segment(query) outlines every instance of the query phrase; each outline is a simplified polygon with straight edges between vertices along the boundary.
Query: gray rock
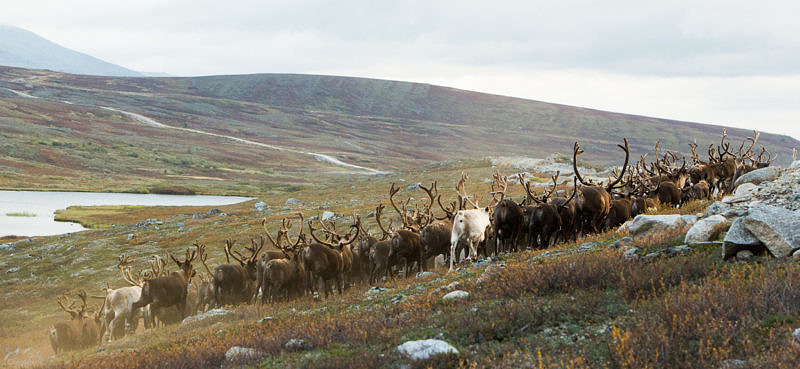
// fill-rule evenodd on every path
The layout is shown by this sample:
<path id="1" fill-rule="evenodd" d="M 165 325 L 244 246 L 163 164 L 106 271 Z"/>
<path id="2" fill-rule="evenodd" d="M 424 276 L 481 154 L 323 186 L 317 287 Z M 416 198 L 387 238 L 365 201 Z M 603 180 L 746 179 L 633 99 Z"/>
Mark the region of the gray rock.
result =
<path id="1" fill-rule="evenodd" d="M 285 202 L 284 206 L 292 206 L 300 204 L 302 202 L 298 199 L 294 198 L 288 198 Z"/>
<path id="2" fill-rule="evenodd" d="M 630 234 L 635 237 L 655 232 L 660 232 L 671 229 L 676 229 L 684 226 L 687 224 L 680 214 L 660 215 L 652 215 L 640 214 L 635 217 L 629 227 Z"/>
<path id="3" fill-rule="evenodd" d="M 796 261 L 800 261 L 800 250 L 795 250 L 793 254 L 792 255 L 793 260 Z"/>
<path id="4" fill-rule="evenodd" d="M 328 220 L 335 217 L 337 215 L 333 212 L 329 211 L 324 211 L 321 217 L 321 220 L 324 221 Z"/>
<path id="5" fill-rule="evenodd" d="M 734 194 L 736 196 L 742 196 L 749 195 L 757 189 L 759 187 L 755 184 L 751 183 L 744 183 L 735 189 Z"/>
<path id="6" fill-rule="evenodd" d="M 273 317 L 269 316 L 262 318 L 257 321 L 258 323 L 262 323 L 262 324 L 273 320 Z"/>
<path id="7" fill-rule="evenodd" d="M 312 348 L 306 343 L 307 342 L 303 339 L 294 339 L 294 338 L 287 341 L 284 346 L 287 350 L 294 351 L 304 350 Z"/>
<path id="8" fill-rule="evenodd" d="M 238 346 L 234 346 L 229 349 L 225 354 L 225 358 L 228 363 L 243 363 L 259 359 L 267 355 L 266 353 L 260 350 L 255 349 L 251 348 L 247 348 Z"/>
<path id="9" fill-rule="evenodd" d="M 6 272 L 8 274 L 17 272 L 21 269 L 18 267 L 11 267 L 13 268 L 9 268 Z"/>
<path id="10" fill-rule="evenodd" d="M 800 166 L 800 160 L 796 160 L 794 161 L 793 161 L 790 167 L 791 168 L 799 168 Z"/>
<path id="11" fill-rule="evenodd" d="M 697 222 L 699 217 L 695 215 L 682 215 L 681 218 L 686 224 L 691 226 Z"/>
<path id="12" fill-rule="evenodd" d="M 388 289 L 380 287 L 374 286 L 376 287 L 372 287 L 363 294 L 368 295 L 373 295 L 381 292 L 388 291 Z"/>
<path id="13" fill-rule="evenodd" d="M 422 278 L 426 277 L 431 276 L 434 274 L 431 272 L 418 272 L 416 275 L 417 278 Z"/>
<path id="14" fill-rule="evenodd" d="M 736 259 L 739 260 L 747 260 L 751 259 L 754 255 L 754 253 L 748 250 L 742 250 L 736 253 Z"/>
<path id="15" fill-rule="evenodd" d="M 764 247 L 762 243 L 744 226 L 743 219 L 745 218 L 738 218 L 734 220 L 723 241 L 723 247 L 722 252 L 724 261 L 736 255 L 737 252 L 744 250 L 748 250 L 754 253 L 759 253 L 763 251 Z"/>
<path id="16" fill-rule="evenodd" d="M 794 345 L 800 347 L 800 328 L 798 328 L 794 330 L 792 334 L 792 341 Z"/>
<path id="17" fill-rule="evenodd" d="M 213 208 L 211 209 L 206 213 L 209 215 L 211 215 L 216 214 L 222 212 L 219 209 Z"/>
<path id="18" fill-rule="evenodd" d="M 772 181 L 778 178 L 781 172 L 781 168 L 776 166 L 772 166 L 763 168 L 752 171 L 741 176 L 735 181 L 734 186 L 735 187 L 745 183 L 751 183 L 757 185 L 763 182 Z"/>
<path id="19" fill-rule="evenodd" d="M 679 255 L 688 252 L 692 250 L 691 246 L 685 245 L 680 245 L 678 246 L 674 246 L 663 250 L 666 255 L 671 256 Z"/>
<path id="20" fill-rule="evenodd" d="M 202 213 L 194 213 L 192 217 L 192 219 L 200 219 L 204 218 L 205 215 Z"/>
<path id="21" fill-rule="evenodd" d="M 609 247 L 618 248 L 624 248 L 628 247 L 632 245 L 634 241 L 632 237 L 627 236 L 620 239 L 609 245 Z"/>
<path id="22" fill-rule="evenodd" d="M 633 247 L 628 249 L 624 252 L 624 256 L 625 260 L 636 260 L 640 259 L 638 254 L 639 250 L 637 247 Z"/>
<path id="23" fill-rule="evenodd" d="M 0 252 L 9 251 L 13 251 L 16 246 L 17 246 L 17 242 L 9 242 L 11 243 L 7 243 L 0 245 Z"/>
<path id="24" fill-rule="evenodd" d="M 800 228 L 800 212 L 793 211 L 780 207 L 765 205 L 759 205 L 751 208 L 747 217 L 743 217 L 743 224 L 751 234 L 755 236 L 768 250 L 775 257 L 781 258 L 791 255 L 793 250 L 800 247 L 800 233 L 797 232 Z"/>
<path id="25" fill-rule="evenodd" d="M 592 250 L 596 247 L 600 245 L 598 242 L 587 242 L 580 245 L 579 246 L 578 250 L 581 251 L 588 251 Z"/>
<path id="26" fill-rule="evenodd" d="M 716 214 L 698 221 L 690 228 L 685 237 L 684 242 L 689 245 L 698 243 L 699 242 L 705 242 L 712 241 L 712 238 L 717 235 L 712 234 L 713 230 L 718 224 L 726 222 L 726 218 L 722 215 Z"/>
<path id="27" fill-rule="evenodd" d="M 746 362 L 742 360 L 736 359 L 725 359 L 727 360 L 723 360 L 720 364 L 720 368 L 723 369 L 733 369 L 746 368 L 748 367 Z"/>
<path id="28" fill-rule="evenodd" d="M 254 204 L 254 208 L 259 212 L 263 212 L 267 210 L 269 208 L 267 204 L 265 202 L 261 201 L 258 202 Z"/>
<path id="29" fill-rule="evenodd" d="M 430 358 L 435 355 L 442 354 L 459 354 L 458 350 L 448 343 L 444 341 L 435 339 L 428 339 L 426 340 L 408 341 L 398 346 L 397 349 L 399 352 L 412 360 L 425 360 Z"/>
<path id="30" fill-rule="evenodd" d="M 442 297 L 442 300 L 446 301 L 453 300 L 461 299 L 465 299 L 469 297 L 469 293 L 465 291 L 459 290 L 458 290 L 450 292 Z"/>
<path id="31" fill-rule="evenodd" d="M 135 234 L 128 234 L 127 236 L 127 240 L 129 241 L 137 237 L 136 236 Z"/>
<path id="32" fill-rule="evenodd" d="M 213 309 L 201 314 L 190 316 L 184 319 L 181 324 L 184 325 L 193 323 L 197 322 L 213 317 L 217 317 L 236 313 L 234 311 L 219 308 L 217 309 Z"/>
<path id="33" fill-rule="evenodd" d="M 703 217 L 708 217 L 717 214 L 722 214 L 726 212 L 730 209 L 730 205 L 727 204 L 721 201 L 716 201 L 709 206 L 708 206 L 706 210 L 703 215 Z"/>
<path id="34" fill-rule="evenodd" d="M 407 186 L 406 190 L 409 191 L 415 190 L 419 188 L 420 184 L 421 185 L 423 184 L 419 182 L 412 184 L 408 186 Z"/>

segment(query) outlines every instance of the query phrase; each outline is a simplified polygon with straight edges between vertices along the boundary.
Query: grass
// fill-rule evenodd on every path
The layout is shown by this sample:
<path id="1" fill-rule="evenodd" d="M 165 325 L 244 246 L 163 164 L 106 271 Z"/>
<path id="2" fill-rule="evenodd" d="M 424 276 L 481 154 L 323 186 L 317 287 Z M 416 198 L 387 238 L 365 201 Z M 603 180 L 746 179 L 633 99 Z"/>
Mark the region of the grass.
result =
<path id="1" fill-rule="evenodd" d="M 10 212 L 12 213 L 7 213 L 4 215 L 11 217 L 36 217 L 36 215 L 35 213 L 25 212 Z"/>

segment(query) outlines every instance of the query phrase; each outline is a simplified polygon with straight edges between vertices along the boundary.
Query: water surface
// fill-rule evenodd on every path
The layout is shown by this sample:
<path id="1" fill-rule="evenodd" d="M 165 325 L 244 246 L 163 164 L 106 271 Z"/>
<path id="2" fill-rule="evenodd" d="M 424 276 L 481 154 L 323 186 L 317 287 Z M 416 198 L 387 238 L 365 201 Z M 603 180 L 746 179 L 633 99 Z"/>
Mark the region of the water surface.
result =
<path id="1" fill-rule="evenodd" d="M 226 196 L 142 194 L 118 193 L 60 192 L 25 191 L 0 191 L 0 237 L 8 235 L 33 236 L 56 235 L 84 230 L 85 228 L 76 223 L 64 222 L 56 222 L 54 218 L 56 210 L 74 206 L 125 205 L 168 206 L 216 206 L 233 204 L 253 199 L 248 197 Z M 23 213 L 30 216 L 8 216 L 15 213 Z"/>

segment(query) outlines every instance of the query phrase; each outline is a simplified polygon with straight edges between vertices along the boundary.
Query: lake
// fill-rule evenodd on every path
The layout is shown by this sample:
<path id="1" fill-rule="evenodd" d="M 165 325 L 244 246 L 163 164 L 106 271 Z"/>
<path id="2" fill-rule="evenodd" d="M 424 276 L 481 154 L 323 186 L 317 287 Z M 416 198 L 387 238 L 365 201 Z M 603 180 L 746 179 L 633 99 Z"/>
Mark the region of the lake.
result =
<path id="1" fill-rule="evenodd" d="M 70 206 L 125 205 L 162 206 L 216 206 L 233 204 L 253 199 L 248 197 L 228 196 L 141 194 L 119 193 L 58 192 L 23 191 L 0 191 L 0 237 L 8 235 L 35 236 L 55 235 L 85 230 L 82 226 L 76 223 L 54 221 L 54 212 L 59 209 L 64 209 Z"/>

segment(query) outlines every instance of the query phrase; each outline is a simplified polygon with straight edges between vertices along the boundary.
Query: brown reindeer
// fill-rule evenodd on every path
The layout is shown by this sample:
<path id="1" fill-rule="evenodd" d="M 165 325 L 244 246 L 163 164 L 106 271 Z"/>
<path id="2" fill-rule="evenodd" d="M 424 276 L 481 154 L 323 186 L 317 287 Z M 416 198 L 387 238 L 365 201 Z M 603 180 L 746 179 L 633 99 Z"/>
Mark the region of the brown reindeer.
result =
<path id="1" fill-rule="evenodd" d="M 384 227 L 381 220 L 382 216 L 382 212 L 385 207 L 383 204 L 379 204 L 376 209 L 376 221 L 382 233 L 381 239 L 374 243 L 370 249 L 369 254 L 369 261 L 370 265 L 369 274 L 369 283 L 374 284 L 380 275 L 385 274 L 388 279 L 391 275 L 391 269 L 395 262 L 390 259 L 390 251 L 392 246 L 392 242 L 391 238 L 394 233 L 391 221 L 388 226 L 388 228 Z"/>
<path id="2" fill-rule="evenodd" d="M 315 293 L 318 278 L 322 281 L 326 299 L 330 292 L 329 282 L 335 279 L 336 286 L 340 295 L 342 293 L 345 270 L 345 264 L 342 253 L 342 249 L 356 240 L 360 229 L 360 219 L 356 219 L 356 223 L 350 227 L 355 229 L 355 234 L 349 234 L 339 238 L 335 243 L 328 241 L 321 240 L 315 235 L 312 221 L 308 222 L 309 231 L 312 237 L 316 242 L 311 244 L 304 248 L 301 254 L 302 259 L 309 291 Z"/>
<path id="3" fill-rule="evenodd" d="M 533 247 L 537 248 L 550 246 L 551 241 L 555 241 L 558 232 L 561 231 L 562 222 L 560 214 L 560 208 L 565 208 L 575 196 L 577 192 L 577 187 L 573 192 L 572 196 L 564 202 L 559 205 L 548 203 L 549 197 L 553 194 L 556 189 L 558 184 L 557 180 L 560 175 L 560 171 L 550 178 L 553 182 L 553 188 L 545 193 L 539 198 L 533 195 L 533 191 L 530 188 L 530 182 L 524 182 L 524 177 L 520 177 L 527 196 L 525 201 L 536 205 L 532 206 L 527 226 L 530 237 L 528 247 Z"/>
<path id="4" fill-rule="evenodd" d="M 524 216 L 523 208 L 511 199 L 506 199 L 505 194 L 508 184 L 507 177 L 501 175 L 496 170 L 493 174 L 492 192 L 492 196 L 501 195 L 500 199 L 496 199 L 497 203 L 493 211 L 492 224 L 495 234 L 495 253 L 514 251 L 519 251 L 517 247 L 523 226 Z M 494 189 L 495 185 L 499 188 Z"/>
<path id="5" fill-rule="evenodd" d="M 251 303 L 257 291 L 257 271 L 258 257 L 259 253 L 263 247 L 263 241 L 259 246 L 253 239 L 251 242 L 251 247 L 245 247 L 245 250 L 249 251 L 250 255 L 246 257 L 234 249 L 235 240 L 228 239 L 224 248 L 227 260 L 230 264 L 222 264 L 215 267 L 213 280 L 215 295 L 215 299 L 219 305 L 234 305 L 242 303 Z M 233 264 L 229 262 L 231 257 L 239 264 Z"/>
<path id="6" fill-rule="evenodd" d="M 577 163 L 577 157 L 584 152 L 576 141 L 574 144 L 573 157 L 573 165 L 574 173 L 577 178 L 584 186 L 580 190 L 580 196 L 576 197 L 576 206 L 583 219 L 584 229 L 589 229 L 594 232 L 598 232 L 602 224 L 610 209 L 612 199 L 610 193 L 623 177 L 625 173 L 629 159 L 630 153 L 628 142 L 624 138 L 624 146 L 616 145 L 625 151 L 625 158 L 622 169 L 617 178 L 606 186 L 597 185 L 591 182 L 585 181 L 579 174 Z"/>
<path id="7" fill-rule="evenodd" d="M 186 317 L 186 300 L 188 289 L 188 285 L 195 273 L 191 264 L 196 255 L 196 251 L 191 251 L 187 248 L 184 260 L 180 261 L 170 254 L 169 256 L 178 266 L 179 270 L 171 273 L 167 276 L 158 277 L 145 281 L 140 299 L 132 305 L 133 310 L 149 305 L 151 312 L 155 312 L 160 309 L 175 306 L 180 314 L 182 319 Z M 151 313 L 150 320 L 151 327 L 155 325 L 154 317 Z"/>
<path id="8" fill-rule="evenodd" d="M 66 294 L 57 298 L 57 302 L 61 309 L 71 315 L 70 320 L 58 322 L 51 326 L 49 330 L 49 340 L 54 351 L 57 355 L 59 352 L 77 350 L 93 346 L 99 344 L 101 339 L 100 311 L 93 315 L 88 308 L 87 294 L 82 289 L 77 295 L 82 301 L 81 308 L 76 310 L 74 307 L 76 302 L 72 302 Z"/>
<path id="9" fill-rule="evenodd" d="M 395 231 L 391 237 L 391 246 L 389 254 L 389 259 L 397 259 L 402 258 L 406 260 L 405 277 L 409 277 L 414 263 L 416 263 L 419 272 L 424 271 L 423 254 L 423 249 L 421 244 L 419 231 L 430 223 L 433 218 L 429 215 L 434 199 L 429 191 L 430 200 L 424 212 L 417 212 L 411 217 L 407 216 L 406 205 L 410 199 L 406 200 L 401 210 L 395 203 L 393 197 L 400 189 L 393 182 L 389 192 L 390 203 L 400 216 L 404 228 L 399 230 Z"/>
<path id="10" fill-rule="evenodd" d="M 215 294 L 213 280 L 213 273 L 210 269 L 207 263 L 208 254 L 206 252 L 206 246 L 195 241 L 194 245 L 196 248 L 197 254 L 206 272 L 205 276 L 202 272 L 199 276 L 200 282 L 197 286 L 197 302 L 194 308 L 197 311 L 202 313 L 210 309 L 215 308 L 217 304 L 215 298 Z"/>
<path id="11" fill-rule="evenodd" d="M 305 238 L 301 226 L 297 241 L 293 245 L 284 247 L 278 239 L 278 246 L 284 254 L 285 258 L 274 258 L 268 261 L 266 267 L 263 284 L 266 287 L 262 295 L 262 304 L 269 300 L 273 302 L 282 296 L 289 298 L 293 295 L 303 295 L 305 284 L 305 275 L 304 264 L 301 256 L 301 252 L 305 243 Z M 285 238 L 288 244 L 288 235 Z"/>
<path id="12" fill-rule="evenodd" d="M 457 210 L 455 202 L 451 202 L 448 207 L 443 206 L 441 200 L 441 195 L 437 195 L 436 200 L 440 208 L 445 215 L 440 218 L 434 216 L 435 220 L 423 228 L 420 232 L 420 241 L 424 251 L 423 259 L 426 260 L 439 255 L 443 255 L 445 263 L 449 263 L 450 240 L 452 229 L 454 215 Z M 457 257 L 461 254 L 457 250 Z"/>

